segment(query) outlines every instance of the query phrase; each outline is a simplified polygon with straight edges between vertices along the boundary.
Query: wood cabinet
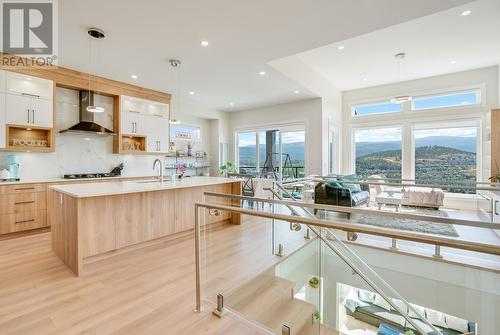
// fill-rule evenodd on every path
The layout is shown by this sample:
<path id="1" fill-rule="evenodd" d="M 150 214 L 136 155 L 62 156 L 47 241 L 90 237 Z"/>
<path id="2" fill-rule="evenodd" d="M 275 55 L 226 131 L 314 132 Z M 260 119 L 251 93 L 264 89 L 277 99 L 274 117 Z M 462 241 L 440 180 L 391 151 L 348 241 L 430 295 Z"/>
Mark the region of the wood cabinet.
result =
<path id="1" fill-rule="evenodd" d="M 115 153 L 159 154 L 168 152 L 169 138 L 169 105 L 153 101 L 126 96 L 121 96 L 119 100 L 120 108 L 120 112 L 118 113 L 120 129 L 115 148 Z"/>
<path id="2" fill-rule="evenodd" d="M 46 227 L 48 226 L 46 215 L 47 202 L 46 201 L 46 188 L 45 184 L 30 184 L 26 185 L 8 185 L 0 187 L 0 234 L 6 234 Z"/>

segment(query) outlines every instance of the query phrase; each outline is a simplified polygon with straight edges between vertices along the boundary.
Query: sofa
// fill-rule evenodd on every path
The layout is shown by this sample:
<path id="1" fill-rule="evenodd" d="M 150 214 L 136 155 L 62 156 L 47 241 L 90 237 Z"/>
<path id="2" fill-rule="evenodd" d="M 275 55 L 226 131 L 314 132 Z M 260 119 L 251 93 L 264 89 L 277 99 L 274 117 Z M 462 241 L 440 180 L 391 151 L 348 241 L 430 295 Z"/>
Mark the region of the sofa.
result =
<path id="1" fill-rule="evenodd" d="M 392 191 L 396 193 L 403 193 L 402 205 L 410 206 L 434 208 L 439 209 L 443 204 L 445 194 L 443 190 L 439 188 L 407 186 L 395 187 L 391 187 L 384 185 L 386 182 L 383 177 L 377 175 L 373 175 L 368 178 L 368 180 L 374 188 L 377 195 L 383 192 Z"/>
<path id="2" fill-rule="evenodd" d="M 317 184 L 315 188 L 314 197 L 315 203 L 322 204 L 349 207 L 354 207 L 368 204 L 370 197 L 369 189 L 368 185 L 361 185 L 358 183 L 358 179 L 356 175 L 349 175 L 347 176 L 336 176 L 336 181 L 323 181 Z"/>
<path id="3" fill-rule="evenodd" d="M 352 288 L 344 301 L 344 306 L 346 310 L 346 314 L 356 319 L 379 328 L 380 324 L 386 324 L 403 332 L 411 330 L 417 333 L 412 325 L 402 316 L 386 301 L 378 294 L 360 289 Z M 476 323 L 469 321 L 421 306 L 413 304 L 410 304 L 415 310 L 444 335 L 477 335 L 477 327 Z M 413 321 L 428 334 L 425 335 L 434 334 L 432 328 L 422 321 L 418 315 L 404 304 L 401 300 L 393 299 L 393 304 L 406 311 Z"/>

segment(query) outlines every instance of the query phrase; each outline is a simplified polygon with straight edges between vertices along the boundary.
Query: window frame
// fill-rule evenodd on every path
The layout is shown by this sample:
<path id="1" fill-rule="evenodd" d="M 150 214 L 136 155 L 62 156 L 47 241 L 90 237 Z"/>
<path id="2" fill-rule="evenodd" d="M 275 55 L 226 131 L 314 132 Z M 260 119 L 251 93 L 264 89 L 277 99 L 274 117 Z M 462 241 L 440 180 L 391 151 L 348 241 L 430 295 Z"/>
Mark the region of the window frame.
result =
<path id="1" fill-rule="evenodd" d="M 463 119 L 458 121 L 444 121 L 436 128 L 435 123 L 423 122 L 413 122 L 410 129 L 411 133 L 411 171 L 412 179 L 416 179 L 416 141 L 415 132 L 421 130 L 434 130 L 460 128 L 476 128 L 476 182 L 480 182 L 482 179 L 483 153 L 482 155 L 483 145 L 482 141 L 483 135 L 483 125 L 480 118 L 471 118 L 467 119 Z M 452 196 L 460 196 L 465 194 L 445 191 L 448 194 Z M 466 195 L 472 195 L 471 193 Z"/>
<path id="2" fill-rule="evenodd" d="M 359 115 L 355 114 L 355 111 L 356 107 L 363 106 L 370 106 L 386 104 L 391 104 L 390 100 L 391 99 L 387 100 L 383 99 L 385 100 L 379 100 L 368 102 L 354 103 L 350 105 L 350 108 L 351 118 L 364 118 L 381 116 L 386 115 L 399 115 L 403 113 L 404 112 L 404 108 L 403 104 L 397 104 L 401 107 L 399 111 L 389 112 L 382 112 L 370 114 L 363 115 Z"/>
<path id="3" fill-rule="evenodd" d="M 481 88 L 477 87 L 470 87 L 472 88 L 467 88 L 448 91 L 444 91 L 425 94 L 419 95 L 415 95 L 411 101 L 410 112 L 419 112 L 437 110 L 453 109 L 470 108 L 478 107 L 482 105 L 482 92 Z M 459 104 L 455 105 L 441 106 L 425 108 L 415 108 L 415 101 L 419 99 L 434 98 L 444 97 L 464 93 L 475 93 L 477 102 L 473 104 L 465 104 L 467 105 Z"/>
<path id="4" fill-rule="evenodd" d="M 351 163 L 351 173 L 356 175 L 356 131 L 369 130 L 395 129 L 400 129 L 401 153 L 401 178 L 403 178 L 404 174 L 405 155 L 404 154 L 405 147 L 404 124 L 389 124 L 383 125 L 371 126 L 351 127 L 351 158 L 352 156 Z"/>

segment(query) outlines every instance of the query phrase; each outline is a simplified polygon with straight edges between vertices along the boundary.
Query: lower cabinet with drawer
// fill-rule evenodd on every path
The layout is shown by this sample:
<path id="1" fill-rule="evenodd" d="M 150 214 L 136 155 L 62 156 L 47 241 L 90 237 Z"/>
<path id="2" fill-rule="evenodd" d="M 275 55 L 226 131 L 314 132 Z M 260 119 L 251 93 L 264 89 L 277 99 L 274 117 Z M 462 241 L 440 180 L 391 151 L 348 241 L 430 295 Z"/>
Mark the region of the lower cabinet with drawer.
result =
<path id="1" fill-rule="evenodd" d="M 4 214 L 0 215 L 0 234 L 5 234 L 12 233 L 29 230 L 46 227 L 47 225 L 46 210 L 40 210 L 36 211 L 29 211 L 16 213 Z"/>
<path id="2" fill-rule="evenodd" d="M 47 227 L 48 225 L 47 217 L 46 184 L 42 183 L 34 183 L 32 184 L 19 184 L 0 186 L 0 234 L 7 234 L 20 232 Z"/>

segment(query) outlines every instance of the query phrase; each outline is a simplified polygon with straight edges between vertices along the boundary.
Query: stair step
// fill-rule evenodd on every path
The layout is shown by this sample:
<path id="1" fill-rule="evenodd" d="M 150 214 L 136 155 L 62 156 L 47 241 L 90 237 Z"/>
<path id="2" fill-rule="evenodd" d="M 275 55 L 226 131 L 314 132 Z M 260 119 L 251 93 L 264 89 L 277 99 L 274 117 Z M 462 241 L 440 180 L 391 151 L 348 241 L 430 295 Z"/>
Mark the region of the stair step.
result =
<path id="1" fill-rule="evenodd" d="M 281 334 L 282 325 L 284 324 L 291 328 L 291 334 L 299 334 L 305 328 L 309 327 L 313 322 L 312 317 L 316 309 L 314 305 L 297 299 L 292 299 L 287 302 L 277 309 L 269 310 L 262 319 L 258 320 L 257 321 L 274 330 L 276 333 Z"/>
<path id="2" fill-rule="evenodd" d="M 335 329 L 325 325 L 320 325 L 316 323 L 313 323 L 303 328 L 298 334 L 299 335 L 340 335 L 341 333 Z"/>
<path id="3" fill-rule="evenodd" d="M 292 292 L 295 286 L 294 282 L 275 276 L 272 271 L 267 271 L 260 274 L 237 289 L 225 296 L 225 306 L 241 313 L 245 310 L 251 310 L 253 305 L 257 305 L 258 309 L 261 310 L 263 306 L 268 306 L 272 303 L 284 299 L 292 299 Z"/>

